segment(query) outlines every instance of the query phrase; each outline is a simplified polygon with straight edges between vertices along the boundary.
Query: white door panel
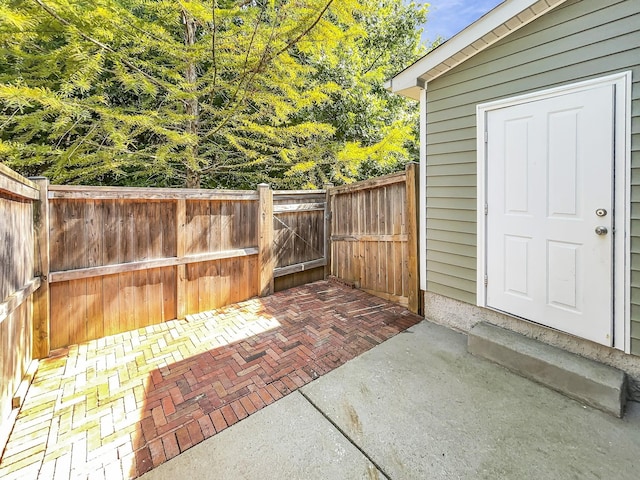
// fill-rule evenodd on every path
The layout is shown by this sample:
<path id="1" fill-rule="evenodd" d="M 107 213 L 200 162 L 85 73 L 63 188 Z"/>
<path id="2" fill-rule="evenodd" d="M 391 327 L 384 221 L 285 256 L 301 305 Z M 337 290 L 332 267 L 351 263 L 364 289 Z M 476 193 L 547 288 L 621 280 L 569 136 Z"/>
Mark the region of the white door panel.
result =
<path id="1" fill-rule="evenodd" d="M 487 279 L 487 305 L 514 315 L 607 345 L 612 343 L 613 236 L 614 86 L 609 85 L 489 111 L 487 115 Z M 606 227 L 608 233 L 600 236 L 595 233 L 596 226 Z M 608 212 L 603 218 L 595 214 L 599 208 Z"/>

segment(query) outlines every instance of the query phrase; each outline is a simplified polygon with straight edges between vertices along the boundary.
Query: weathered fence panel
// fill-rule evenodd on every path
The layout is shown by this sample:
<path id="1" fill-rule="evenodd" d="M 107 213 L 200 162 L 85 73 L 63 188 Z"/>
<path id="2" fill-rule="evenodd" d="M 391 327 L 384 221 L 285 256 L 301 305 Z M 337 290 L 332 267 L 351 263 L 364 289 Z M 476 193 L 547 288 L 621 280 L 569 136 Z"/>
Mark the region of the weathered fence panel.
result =
<path id="1" fill-rule="evenodd" d="M 418 311 L 417 228 L 417 218 L 415 206 L 415 164 L 409 164 L 405 172 L 329 189 L 331 218 L 331 274 L 364 290 L 407 306 L 413 311 Z"/>
<path id="2" fill-rule="evenodd" d="M 34 327 L 34 313 L 33 296 L 40 285 L 40 278 L 35 276 L 37 260 L 34 227 L 34 212 L 40 197 L 40 190 L 37 184 L 20 176 L 0 163 L 0 450 L 4 446 L 12 420 L 9 418 L 14 414 L 22 399 L 18 392 L 20 385 L 28 371 L 33 359 Z"/>
<path id="3" fill-rule="evenodd" d="M 49 196 L 51 259 L 50 287 L 51 291 L 51 349 L 166 321 L 243 300 L 257 295 L 257 220 L 258 198 L 256 192 L 136 188 L 51 186 Z"/>

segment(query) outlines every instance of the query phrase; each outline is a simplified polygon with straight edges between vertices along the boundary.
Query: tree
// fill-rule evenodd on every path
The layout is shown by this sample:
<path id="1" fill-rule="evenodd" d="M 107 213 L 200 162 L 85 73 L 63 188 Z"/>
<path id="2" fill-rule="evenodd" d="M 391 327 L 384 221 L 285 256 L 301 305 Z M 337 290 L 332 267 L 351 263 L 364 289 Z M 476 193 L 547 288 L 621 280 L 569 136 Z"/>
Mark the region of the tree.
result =
<path id="1" fill-rule="evenodd" d="M 370 0 L 365 2 L 365 9 L 356 16 L 367 34 L 354 40 L 348 39 L 341 45 L 334 59 L 324 58 L 317 60 L 316 74 L 320 82 L 330 80 L 341 86 L 330 94 L 331 101 L 312 107 L 312 116 L 315 120 L 331 124 L 335 129 L 334 139 L 339 147 L 336 153 L 337 162 L 330 162 L 331 168 L 330 175 L 333 181 L 345 182 L 370 176 L 395 171 L 409 160 L 417 159 L 418 142 L 417 121 L 418 112 L 417 105 L 385 90 L 384 82 L 425 53 L 427 49 L 421 45 L 418 27 L 426 21 L 427 7 L 395 0 Z M 323 165 L 317 164 L 312 167 L 317 170 Z"/>
<path id="2" fill-rule="evenodd" d="M 345 154 L 356 142 L 364 148 L 374 148 L 380 138 L 358 138 L 355 128 L 345 129 L 334 121 L 340 117 L 328 107 L 340 99 L 345 109 L 349 108 L 341 75 L 349 77 L 345 50 L 352 49 L 360 59 L 377 50 L 380 57 L 366 73 L 358 66 L 362 92 L 375 87 L 382 96 L 380 79 L 392 63 L 383 53 L 386 32 L 376 30 L 372 7 L 402 7 L 389 25 L 397 26 L 407 13 L 412 14 L 402 35 L 406 39 L 410 23 L 422 19 L 419 7 L 403 7 L 401 1 L 345 0 L 221 0 L 214 3 L 198 0 L 171 1 L 123 0 L 70 1 L 66 0 L 0 1 L 0 152 L 15 168 L 27 174 L 45 174 L 57 183 L 91 183 L 174 186 L 251 187 L 264 180 L 286 185 L 302 184 L 297 174 L 311 171 L 305 165 L 320 165 L 309 184 L 326 179 L 346 180 L 352 169 L 326 167 L 333 162 L 350 163 Z M 395 114 L 379 115 L 384 126 L 392 129 L 396 117 L 406 114 L 399 106 Z M 403 50 L 403 60 L 416 53 L 415 44 Z"/>

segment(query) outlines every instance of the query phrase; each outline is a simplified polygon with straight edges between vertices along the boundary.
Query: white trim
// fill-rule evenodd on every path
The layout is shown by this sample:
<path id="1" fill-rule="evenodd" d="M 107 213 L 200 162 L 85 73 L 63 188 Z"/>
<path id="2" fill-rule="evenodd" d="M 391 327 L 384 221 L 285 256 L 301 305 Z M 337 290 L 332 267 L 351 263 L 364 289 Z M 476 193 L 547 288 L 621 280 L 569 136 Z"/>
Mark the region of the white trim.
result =
<path id="1" fill-rule="evenodd" d="M 486 224 L 485 205 L 487 202 L 487 184 L 486 171 L 487 153 L 485 140 L 487 112 L 481 104 L 476 107 L 477 129 L 476 134 L 477 140 L 476 144 L 477 160 L 477 257 L 476 302 L 478 306 L 486 307 L 486 287 L 484 281 L 486 274 Z"/>
<path id="2" fill-rule="evenodd" d="M 518 105 L 524 103 L 552 98 L 561 95 L 573 93 L 591 89 L 598 86 L 611 85 L 615 85 L 619 88 L 631 80 L 631 71 L 627 71 L 606 76 L 551 88 L 504 99 L 497 100 L 478 105 L 477 109 L 486 111 Z"/>
<path id="3" fill-rule="evenodd" d="M 426 229 L 427 216 L 426 215 L 426 185 L 427 177 L 426 173 L 427 159 L 427 99 L 426 90 L 421 90 L 420 95 L 419 139 L 420 143 L 419 174 L 419 251 L 418 255 L 419 259 L 419 267 L 420 289 L 426 291 L 427 287 L 427 265 L 426 254 L 427 250 Z"/>
<path id="4" fill-rule="evenodd" d="M 615 197 L 616 207 L 624 212 L 624 234 L 616 237 L 617 242 L 614 246 L 622 257 L 618 262 L 623 262 L 624 268 L 616 273 L 615 281 L 617 286 L 614 292 L 618 299 L 614 304 L 614 308 L 618 307 L 619 317 L 623 317 L 623 322 L 614 323 L 614 344 L 616 348 L 624 349 L 627 354 L 631 354 L 631 319 L 630 315 L 631 297 L 631 173 L 632 96 L 632 71 L 622 73 L 620 78 L 616 83 L 616 122 L 624 123 L 624 130 L 616 129 L 616 146 L 624 144 L 624 149 L 616 151 L 616 172 L 622 171 L 623 175 L 616 174 L 615 181 L 616 196 Z M 618 152 L 623 153 L 623 158 L 619 158 Z"/>
<path id="5" fill-rule="evenodd" d="M 486 116 L 489 111 L 591 89 L 598 86 L 611 85 L 615 87 L 615 118 L 616 132 L 615 136 L 614 183 L 614 228 L 617 233 L 614 242 L 614 348 L 630 353 L 630 214 L 631 112 L 631 91 L 632 75 L 631 70 L 594 79 L 477 105 L 477 186 L 478 190 L 477 207 L 478 234 L 477 245 L 477 305 L 486 308 L 486 288 L 484 282 L 484 276 L 486 272 L 486 218 L 484 214 L 484 206 L 486 202 L 486 145 L 484 141 L 486 128 Z"/>

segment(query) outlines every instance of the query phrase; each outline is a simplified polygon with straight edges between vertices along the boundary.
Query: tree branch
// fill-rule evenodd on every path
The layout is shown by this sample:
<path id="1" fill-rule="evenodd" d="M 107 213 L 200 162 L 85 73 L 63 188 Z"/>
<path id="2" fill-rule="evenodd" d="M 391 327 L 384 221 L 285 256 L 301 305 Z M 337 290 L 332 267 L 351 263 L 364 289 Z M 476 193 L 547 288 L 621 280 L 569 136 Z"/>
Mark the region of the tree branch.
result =
<path id="1" fill-rule="evenodd" d="M 329 0 L 313 23 L 302 32 L 295 38 L 286 44 L 286 45 L 268 60 L 271 60 L 277 57 L 292 47 L 297 43 L 305 36 L 309 34 L 315 27 L 319 22 L 333 2 L 335 0 Z"/>
<path id="2" fill-rule="evenodd" d="M 83 39 L 113 54 L 117 55 L 117 51 L 108 45 L 94 38 L 80 30 L 78 27 L 62 17 L 54 10 L 41 0 L 33 0 L 44 10 L 51 16 L 65 26 L 74 28 Z M 123 64 L 145 77 L 150 82 L 159 87 L 164 89 L 165 85 L 157 79 L 141 69 L 132 63 L 125 59 L 119 59 Z"/>

